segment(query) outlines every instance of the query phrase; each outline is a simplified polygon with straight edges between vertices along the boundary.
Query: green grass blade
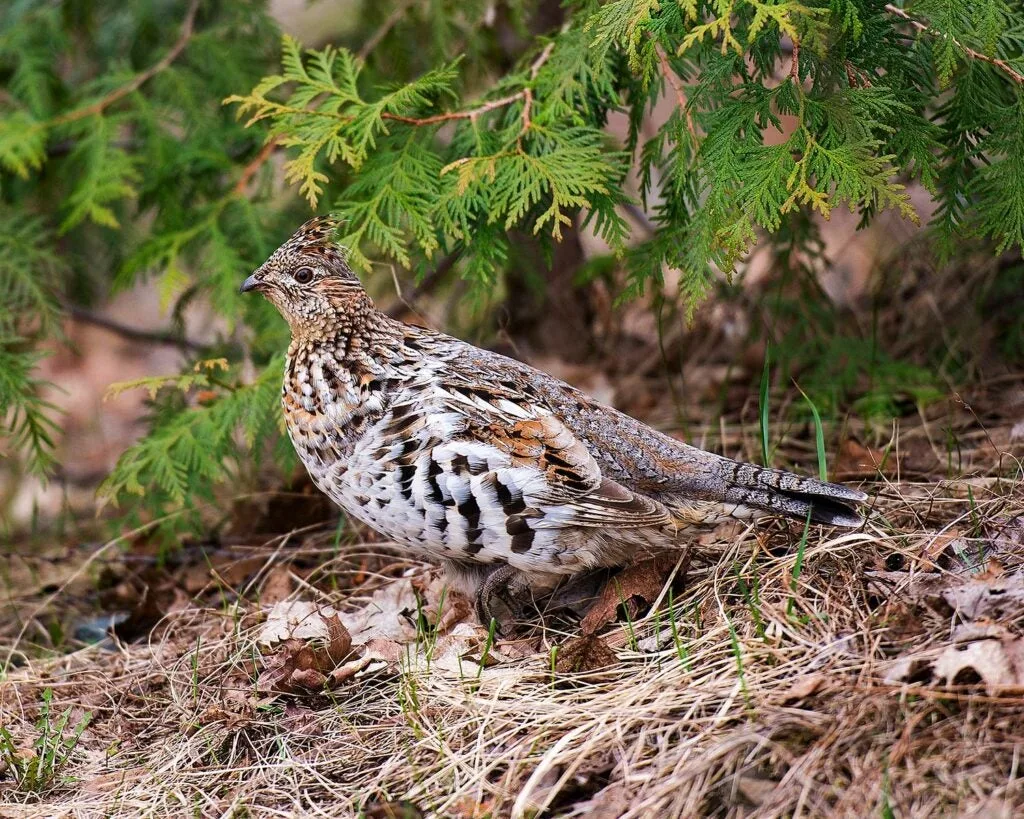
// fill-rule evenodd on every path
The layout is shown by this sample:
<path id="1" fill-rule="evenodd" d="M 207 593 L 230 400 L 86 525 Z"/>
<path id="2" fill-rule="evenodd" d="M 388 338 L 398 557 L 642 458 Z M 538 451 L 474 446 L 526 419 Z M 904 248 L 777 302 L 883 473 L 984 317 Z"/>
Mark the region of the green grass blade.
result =
<path id="1" fill-rule="evenodd" d="M 825 445 L 823 427 L 820 414 L 815 404 L 799 385 L 793 382 L 807 403 L 811 410 L 815 427 L 815 436 L 819 475 L 821 480 L 827 481 L 827 464 L 825 450 Z"/>
<path id="2" fill-rule="evenodd" d="M 770 466 L 769 455 L 769 400 L 770 378 L 770 347 L 766 346 L 762 376 L 759 395 L 759 414 L 761 438 L 762 459 L 763 465 Z"/>

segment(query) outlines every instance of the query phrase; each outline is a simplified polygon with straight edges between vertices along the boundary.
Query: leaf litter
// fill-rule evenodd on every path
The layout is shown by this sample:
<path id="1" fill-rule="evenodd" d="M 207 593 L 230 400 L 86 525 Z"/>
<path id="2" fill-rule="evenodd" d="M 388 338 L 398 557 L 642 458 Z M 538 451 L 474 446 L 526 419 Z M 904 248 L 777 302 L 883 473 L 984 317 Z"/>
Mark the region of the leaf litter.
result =
<path id="1" fill-rule="evenodd" d="M 334 805 L 339 816 L 407 808 L 425 816 L 583 815 L 636 816 L 724 813 L 864 815 L 890 805 L 897 815 L 980 810 L 1021 800 L 1006 775 L 1022 747 L 1021 566 L 1016 522 L 1023 510 L 1018 486 L 972 485 L 970 501 L 963 487 L 889 483 L 877 510 L 886 519 L 859 532 L 811 538 L 794 580 L 798 528 L 779 523 L 758 530 L 732 526 L 702 539 L 688 563 L 638 564 L 591 594 L 589 608 L 567 592 L 562 617 L 546 617 L 522 640 L 501 640 L 473 621 L 470 602 L 447 590 L 438 571 L 389 556 L 386 547 L 352 543 L 324 550 L 331 533 L 306 538 L 288 553 L 239 554 L 237 575 L 221 564 L 215 574 L 244 588 L 257 578 L 249 596 L 224 599 L 224 584 L 162 598 L 149 638 L 49 659 L 30 659 L 0 682 L 0 712 L 20 748 L 31 747 L 41 690 L 52 688 L 55 707 L 93 715 L 69 760 L 69 780 L 40 795 L 24 795 L 0 779 L 0 802 L 24 815 L 51 815 L 56 804 L 76 815 L 179 815 L 183 798 L 208 805 L 208 812 L 309 813 L 315 804 Z M 757 597 L 741 593 L 736 577 L 758 575 Z M 966 775 L 975 785 L 968 793 L 957 785 Z"/>

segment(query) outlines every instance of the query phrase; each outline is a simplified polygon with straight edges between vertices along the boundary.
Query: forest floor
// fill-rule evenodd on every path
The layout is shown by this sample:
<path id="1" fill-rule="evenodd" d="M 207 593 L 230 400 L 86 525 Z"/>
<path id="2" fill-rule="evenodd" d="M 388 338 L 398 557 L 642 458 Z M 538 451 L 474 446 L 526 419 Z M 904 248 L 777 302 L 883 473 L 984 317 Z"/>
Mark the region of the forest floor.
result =
<path id="1" fill-rule="evenodd" d="M 476 625 L 469 602 L 446 591 L 435 569 L 407 558 L 366 530 L 346 528 L 310 486 L 236 497 L 213 534 L 165 555 L 143 527 L 108 543 L 54 533 L 13 544 L 4 561 L 0 624 L 0 812 L 1 816 L 264 816 L 473 817 L 868 816 L 1015 816 L 1024 813 L 1021 759 L 1024 744 L 1024 434 L 1024 375 L 1008 372 L 910 412 L 881 433 L 853 420 L 826 424 L 830 478 L 862 487 L 871 496 L 869 519 L 859 531 L 838 531 L 779 521 L 760 526 L 724 525 L 663 560 L 645 562 L 603 585 L 589 578 L 505 638 Z M 757 408 L 747 382 L 720 405 L 695 399 L 686 406 L 686 438 L 734 457 L 761 460 Z M 773 463 L 813 474 L 818 469 L 812 423 L 778 423 L 769 426 Z M 625 408 L 667 430 L 680 429 L 662 381 L 653 375 Z"/>

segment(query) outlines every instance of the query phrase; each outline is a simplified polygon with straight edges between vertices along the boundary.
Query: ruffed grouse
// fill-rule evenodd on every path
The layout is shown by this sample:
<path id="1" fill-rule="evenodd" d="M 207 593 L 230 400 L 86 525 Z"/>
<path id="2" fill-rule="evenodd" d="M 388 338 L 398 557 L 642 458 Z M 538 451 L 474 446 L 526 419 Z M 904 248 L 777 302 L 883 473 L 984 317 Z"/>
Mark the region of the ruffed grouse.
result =
<path id="1" fill-rule="evenodd" d="M 835 526 L 856 527 L 863 521 L 853 508 L 867 498 L 861 491 L 714 455 L 675 440 L 527 365 L 448 336 L 393 320 L 375 308 L 333 237 L 337 222 L 328 216 L 309 220 L 242 284 L 241 291 L 262 291 L 288 322 L 292 333 L 281 394 L 290 438 L 316 486 L 351 515 L 404 546 L 443 562 L 455 586 L 476 597 L 478 614 L 488 620 L 495 594 L 550 591 L 559 578 L 594 568 L 625 565 L 637 552 L 674 546 L 684 532 L 729 518 L 747 519 L 773 513 Z"/>

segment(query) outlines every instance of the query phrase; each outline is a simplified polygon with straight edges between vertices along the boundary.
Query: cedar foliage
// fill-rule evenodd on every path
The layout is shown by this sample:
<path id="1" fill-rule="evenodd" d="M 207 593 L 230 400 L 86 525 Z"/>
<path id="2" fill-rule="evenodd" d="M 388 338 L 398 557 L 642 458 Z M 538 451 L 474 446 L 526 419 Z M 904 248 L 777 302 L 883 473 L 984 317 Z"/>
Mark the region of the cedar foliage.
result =
<path id="1" fill-rule="evenodd" d="M 868 223 L 883 209 L 917 219 L 904 186 L 916 179 L 938 200 L 931 243 L 947 259 L 968 241 L 984 240 L 997 252 L 1024 244 L 1024 12 L 1005 0 L 922 0 L 901 4 L 851 0 L 578 0 L 557 11 L 558 24 L 545 4 L 463 2 L 363 4 L 357 24 L 340 42 L 313 49 L 277 32 L 262 0 L 61 0 L 16 0 L 0 9 L 0 321 L 0 408 L 10 431 L 4 447 L 37 473 L 52 470 L 55 415 L 40 399 L 34 368 L 45 344 L 59 341 L 60 311 L 147 277 L 155 278 L 172 317 L 196 298 L 208 299 L 230 330 L 207 356 L 226 365 L 201 365 L 188 377 L 154 383 L 150 433 L 126 452 L 101 491 L 138 515 L 197 509 L 219 482 L 249 473 L 270 447 L 287 467 L 275 402 L 286 330 L 261 300 L 238 297 L 236 284 L 311 210 L 335 209 L 347 218 L 344 239 L 354 268 L 367 273 L 378 259 L 422 275 L 443 260 L 481 291 L 500 282 L 515 251 L 512 231 L 531 233 L 549 249 L 576 220 L 604 238 L 622 268 L 621 298 L 661 289 L 665 267 L 681 270 L 679 303 L 692 314 L 720 271 L 730 274 L 759 239 L 785 237 L 791 249 L 815 241 L 807 215 L 847 207 Z M 643 138 L 640 123 L 663 94 L 677 105 L 652 139 Z M 285 174 L 296 195 L 283 201 L 271 187 L 271 153 L 286 155 Z M 605 128 L 612 112 L 625 112 L 630 126 L 625 144 L 615 144 Z M 627 203 L 642 205 L 654 224 L 649 234 L 625 216 Z M 640 179 L 638 204 L 625 192 L 631 172 Z M 243 357 L 261 368 L 256 378 L 244 376 Z"/>

